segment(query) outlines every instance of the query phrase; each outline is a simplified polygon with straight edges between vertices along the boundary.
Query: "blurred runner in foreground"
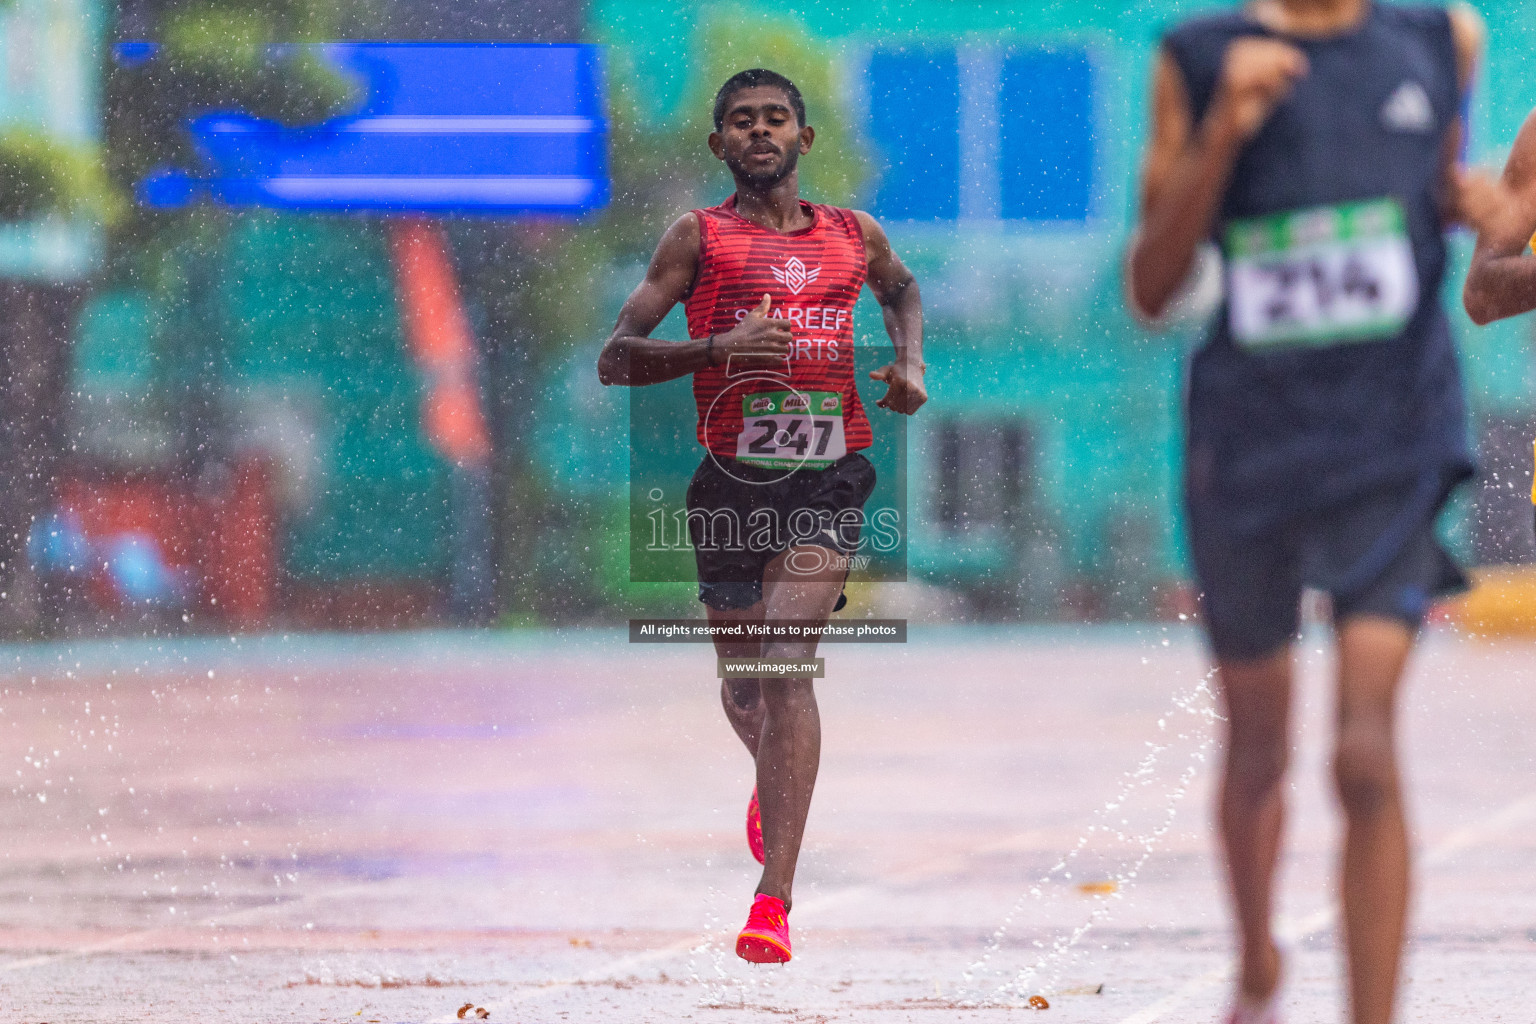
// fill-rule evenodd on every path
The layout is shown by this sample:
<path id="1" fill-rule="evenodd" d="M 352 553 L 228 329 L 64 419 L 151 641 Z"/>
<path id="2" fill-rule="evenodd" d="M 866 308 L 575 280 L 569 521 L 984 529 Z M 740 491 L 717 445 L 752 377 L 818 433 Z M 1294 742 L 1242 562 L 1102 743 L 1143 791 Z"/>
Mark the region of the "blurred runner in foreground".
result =
<path id="1" fill-rule="evenodd" d="M 1183 22 L 1166 35 L 1155 74 L 1153 132 L 1145 163 L 1140 224 L 1127 258 L 1130 300 L 1141 315 L 1156 320 L 1179 292 L 1201 243 L 1213 240 L 1225 259 L 1226 299 L 1191 363 L 1187 399 L 1186 497 L 1192 555 L 1229 721 L 1220 826 L 1241 940 L 1241 972 L 1230 1020 L 1239 1024 L 1276 1022 L 1283 961 L 1271 933 L 1273 876 L 1282 832 L 1294 637 L 1303 587 L 1329 593 L 1338 646 L 1337 793 L 1347 819 L 1341 884 L 1352 1018 L 1358 1024 L 1387 1024 L 1392 1015 L 1409 891 L 1409 855 L 1393 728 L 1399 680 L 1423 618 L 1434 598 L 1465 588 L 1464 576 L 1436 541 L 1432 523 L 1453 487 L 1470 474 L 1462 386 L 1448 321 L 1439 299 L 1446 259 L 1443 229 L 1458 213 L 1455 169 L 1461 100 L 1481 46 L 1480 22 L 1472 12 L 1350 0 L 1256 0 L 1244 8 Z"/>
<path id="2" fill-rule="evenodd" d="M 837 607 L 875 480 L 874 468 L 858 450 L 871 445 L 871 429 L 855 387 L 852 314 L 865 280 L 881 305 L 896 361 L 870 375 L 889 387 L 879 406 L 911 415 L 926 401 L 921 354 L 922 314 L 917 282 L 895 255 L 881 227 L 865 213 L 806 202 L 799 197 L 797 163 L 815 141 L 800 92 L 790 80 L 758 68 L 733 75 L 716 94 L 710 149 L 734 175 L 736 193 L 719 206 L 687 213 L 664 233 L 642 284 L 629 296 L 598 362 L 603 383 L 642 386 L 692 374 L 703 459 L 688 489 L 689 528 L 697 559 L 701 597 L 712 624 L 785 620 L 822 625 Z M 721 696 L 728 719 L 756 761 L 757 786 L 748 810 L 748 841 L 765 867 L 737 954 L 756 963 L 790 960 L 787 920 L 794 872 L 819 763 L 820 721 L 810 677 L 725 679 Z M 799 640 L 715 640 L 719 657 L 810 659 L 818 639 Z M 690 340 L 677 343 L 648 337 L 677 302 L 685 302 Z"/>

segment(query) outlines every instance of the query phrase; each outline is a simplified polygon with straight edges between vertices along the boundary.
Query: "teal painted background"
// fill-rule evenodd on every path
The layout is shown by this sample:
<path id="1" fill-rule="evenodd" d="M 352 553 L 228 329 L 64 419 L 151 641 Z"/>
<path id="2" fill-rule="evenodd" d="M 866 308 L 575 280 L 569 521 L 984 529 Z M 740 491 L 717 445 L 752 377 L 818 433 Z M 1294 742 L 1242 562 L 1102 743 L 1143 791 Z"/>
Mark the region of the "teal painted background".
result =
<path id="1" fill-rule="evenodd" d="M 887 223 L 893 242 L 921 281 L 928 314 L 927 354 L 932 402 L 910 425 L 914 570 L 936 582 L 976 585 L 984 576 L 1046 574 L 1065 591 L 1082 584 L 1097 591 L 1097 610 L 1155 611 L 1158 591 L 1185 572 L 1177 501 L 1180 384 L 1184 357 L 1198 329 L 1150 334 L 1133 323 L 1122 305 L 1120 257 L 1132 218 L 1152 59 L 1163 26 L 1215 4 L 1190 3 L 849 3 L 835 5 L 596 2 L 591 7 L 591 35 L 611 47 L 610 86 L 617 108 L 634 110 L 642 128 L 702 149 L 705 129 L 696 108 L 723 75 L 775 49 L 760 38 L 780 31 L 812 45 L 800 62 L 826 61 L 835 90 L 830 97 L 806 91 L 812 125 L 844 116 L 833 137 L 853 151 L 860 170 L 845 195 L 808 194 L 814 199 L 869 206 L 883 165 L 859 110 L 859 73 L 870 50 L 898 45 L 967 48 L 1082 46 L 1094 60 L 1096 93 L 1094 215 L 1085 225 L 1033 227 L 1015 222 Z M 937 434 L 948 422 L 1002 421 L 1022 418 L 1032 437 L 1036 499 L 1018 513 L 1038 543 L 1000 542 L 997 530 L 940 530 L 933 521 Z M 1528 74 L 1536 14 L 1527 4 L 1503 2 L 1480 6 L 1491 27 L 1490 50 L 1473 98 L 1472 150 L 1474 161 L 1499 165 L 1517 127 L 1536 102 L 1536 78 Z M 1446 290 L 1463 347 L 1473 414 L 1529 413 L 1532 403 L 1530 324 L 1524 319 L 1477 331 L 1459 311 L 1459 288 L 1469 244 L 1458 237 L 1456 268 Z M 730 191 L 723 170 L 690 164 L 678 189 L 679 201 L 716 202 Z M 866 297 L 858 323 L 861 343 L 883 344 L 878 311 Z M 609 312 L 640 272 L 634 265 L 615 268 Z M 590 412 L 615 423 L 625 396 L 609 393 Z M 595 352 L 596 341 L 573 352 L 570 368 L 577 375 Z M 1448 529 L 1465 548 L 1465 501 Z M 672 211 L 645 209 L 641 215 L 659 231 Z M 675 320 L 658 334 L 681 337 Z M 679 136 L 679 123 L 695 129 L 692 139 Z"/>
<path id="2" fill-rule="evenodd" d="M 510 421 L 495 501 L 502 523 L 503 607 L 524 621 L 695 608 L 688 584 L 629 584 L 631 394 L 597 383 L 595 356 L 662 229 L 684 210 L 724 199 L 730 180 L 704 150 L 708 99 L 726 74 L 762 61 L 800 80 L 821 138 L 803 166 L 810 199 L 868 206 L 885 167 L 863 116 L 861 70 L 871 50 L 899 45 L 962 49 L 1085 47 L 1094 64 L 1095 162 L 1089 221 L 1040 227 L 993 220 L 886 224 L 898 251 L 920 277 L 927 310 L 930 405 L 910 422 L 906 442 L 910 577 L 967 592 L 984 615 L 1041 617 L 1167 615 L 1185 569 L 1177 507 L 1179 382 L 1193 330 L 1149 335 L 1123 311 L 1119 260 L 1132 215 L 1152 56 L 1163 25 L 1215 4 L 1164 2 L 953 3 L 949 0 L 729 3 L 593 0 L 588 9 L 588 39 L 607 45 L 615 204 L 589 219 L 455 229 L 473 321 L 487 344 L 486 400 Z M 375 221 L 240 214 L 216 252 L 171 254 L 161 281 L 96 296 L 81 323 L 76 385 L 90 425 L 152 459 L 159 422 L 177 400 L 178 360 L 214 366 L 232 423 L 290 454 L 284 564 L 294 578 L 436 577 L 446 570 L 446 470 L 419 435 L 417 377 L 403 351 L 382 231 Z M 1472 105 L 1473 159 L 1496 166 L 1535 99 L 1536 5 L 1500 0 L 1482 4 L 1491 42 Z M 1005 424 L 1024 426 L 1026 482 L 1007 516 L 944 523 L 938 489 L 944 445 L 957 437 L 991 436 Z M 1533 412 L 1530 318 L 1476 330 L 1455 304 L 1468 243 L 1458 238 L 1449 288 L 1475 419 Z M 865 297 L 856 326 L 868 360 L 885 343 L 877 307 Z M 683 399 L 656 435 L 689 437 L 691 404 Z M 198 262 L 218 287 L 211 301 L 184 271 Z M 1448 527 L 1467 548 L 1468 500 Z M 995 484 L 972 467 L 961 484 L 986 493 Z M 680 310 L 657 333 L 682 338 Z"/>

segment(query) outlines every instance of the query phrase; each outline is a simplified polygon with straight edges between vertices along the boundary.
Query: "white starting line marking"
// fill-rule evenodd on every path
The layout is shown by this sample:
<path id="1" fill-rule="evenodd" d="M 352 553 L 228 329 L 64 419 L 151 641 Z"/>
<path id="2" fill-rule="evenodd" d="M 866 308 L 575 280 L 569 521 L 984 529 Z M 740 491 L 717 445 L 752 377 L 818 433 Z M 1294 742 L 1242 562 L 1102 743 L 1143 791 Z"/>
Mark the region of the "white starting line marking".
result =
<path id="1" fill-rule="evenodd" d="M 121 948 L 143 938 L 175 930 L 184 932 L 189 928 L 221 926 L 264 913 L 292 908 L 305 902 L 349 895 L 372 888 L 378 883 L 361 883 L 277 903 L 259 905 L 175 926 L 153 927 L 125 933 L 112 938 L 67 950 L 35 956 L 16 961 L 0 964 L 0 973 L 8 973 Z"/>
<path id="2" fill-rule="evenodd" d="M 1421 864 L 1426 868 L 1438 866 L 1536 814 L 1536 793 L 1532 793 L 1509 804 L 1484 819 L 1453 832 L 1424 854 Z M 1191 998 L 1231 978 L 1234 969 L 1228 965 L 1192 979 L 1170 994 L 1118 1022 L 1118 1024 L 1152 1024 Z M 1317 909 L 1300 920 L 1282 920 L 1276 929 L 1278 941 L 1284 946 L 1292 946 L 1334 924 L 1338 911 L 1336 904 Z"/>

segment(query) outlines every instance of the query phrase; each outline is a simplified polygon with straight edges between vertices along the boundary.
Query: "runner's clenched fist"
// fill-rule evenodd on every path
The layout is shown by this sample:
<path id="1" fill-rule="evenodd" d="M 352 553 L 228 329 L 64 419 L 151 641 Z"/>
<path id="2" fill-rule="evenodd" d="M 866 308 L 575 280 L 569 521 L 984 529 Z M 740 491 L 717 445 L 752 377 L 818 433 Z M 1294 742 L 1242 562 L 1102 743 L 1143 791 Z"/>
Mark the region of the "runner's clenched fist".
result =
<path id="1" fill-rule="evenodd" d="M 771 317 L 771 296 L 765 293 L 760 301 L 732 330 L 715 336 L 711 361 L 716 365 L 757 366 L 781 363 L 788 358 L 793 337 L 789 322 L 782 318 Z"/>
<path id="2" fill-rule="evenodd" d="M 1275 108 L 1292 90 L 1296 82 L 1309 72 L 1307 56 L 1294 45 L 1274 39 L 1246 37 L 1233 42 L 1226 52 L 1216 98 L 1216 107 L 1225 125 L 1241 139 L 1250 139 L 1260 130 Z"/>

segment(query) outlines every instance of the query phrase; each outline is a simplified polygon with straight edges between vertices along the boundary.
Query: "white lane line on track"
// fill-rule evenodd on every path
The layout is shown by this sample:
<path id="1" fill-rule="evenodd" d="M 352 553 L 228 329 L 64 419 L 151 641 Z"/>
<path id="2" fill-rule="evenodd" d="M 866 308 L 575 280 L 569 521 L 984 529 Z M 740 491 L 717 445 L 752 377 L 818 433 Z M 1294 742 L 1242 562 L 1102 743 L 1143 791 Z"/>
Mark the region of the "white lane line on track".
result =
<path id="1" fill-rule="evenodd" d="M 1151 1024 L 1199 993 L 1226 980 L 1231 974 L 1231 967 L 1223 967 L 1192 979 L 1173 992 L 1141 1010 L 1123 1019 L 1119 1024 Z"/>
<path id="2" fill-rule="evenodd" d="M 77 947 L 0 964 L 0 975 L 119 949 L 154 935 L 191 928 L 217 927 L 278 910 L 291 909 L 303 903 L 377 891 L 377 883 L 361 883 L 277 903 L 264 904 L 206 918 L 187 924 L 141 929 Z M 960 868 L 971 856 L 1030 843 L 1042 835 L 1041 830 L 1032 830 L 988 843 L 966 854 L 950 854 L 895 872 L 875 883 L 865 883 L 811 897 L 798 905 L 802 912 L 878 893 L 882 884 L 916 880 Z M 706 932 L 656 949 L 633 954 L 608 965 L 569 979 L 527 986 L 525 991 L 514 993 L 502 1006 L 533 995 L 550 994 L 584 984 L 622 978 L 622 974 L 691 950 L 712 937 Z M 439 1018 L 442 1024 L 454 1024 L 456 1017 Z"/>
<path id="3" fill-rule="evenodd" d="M 976 854 L 1027 844 L 1041 836 L 1039 829 L 983 845 L 970 853 L 946 855 L 895 873 L 877 882 L 859 884 L 806 899 L 800 906 L 802 912 L 878 893 L 884 884 L 913 880 L 955 870 Z M 707 933 L 651 950 L 639 952 L 573 978 L 531 986 L 499 1002 L 503 1007 L 531 997 L 552 994 L 585 984 L 620 979 L 625 973 L 688 951 L 712 937 Z M 1421 862 L 1425 868 L 1441 865 L 1466 850 L 1536 814 L 1536 792 L 1505 806 L 1490 816 L 1454 832 L 1426 853 Z M 173 930 L 157 927 L 128 933 L 72 949 L 0 964 L 0 975 L 117 949 L 149 936 Z M 1198 976 L 1165 997 L 1123 1019 L 1117 1024 L 1151 1024 L 1199 993 L 1230 978 L 1229 966 Z M 224 925 L 310 901 L 328 899 L 376 889 L 377 883 L 363 883 L 283 902 L 252 907 L 196 921 L 194 928 Z M 1281 920 L 1276 935 L 1290 946 L 1333 924 L 1337 911 L 1332 905 L 1318 909 L 1300 920 Z M 440 1017 L 435 1024 L 456 1024 L 455 1016 Z"/>
<path id="4" fill-rule="evenodd" d="M 303 903 L 349 895 L 376 887 L 377 883 L 361 883 L 277 903 L 260 905 L 173 926 L 157 927 L 124 933 L 112 938 L 74 948 L 0 964 L 0 974 L 13 972 L 113 950 L 133 944 L 137 940 L 168 932 L 225 925 L 264 913 L 284 909 L 291 909 Z"/>
<path id="5" fill-rule="evenodd" d="M 603 967 L 594 969 L 572 978 L 525 986 L 494 1003 L 487 1003 L 485 1007 L 493 1013 L 508 1009 L 515 1005 L 536 997 L 555 994 L 586 984 L 622 980 L 626 973 L 688 951 L 710 938 L 707 934 L 677 941 L 667 946 L 630 955 Z M 453 1024 L 458 1018 L 453 1013 L 434 1019 L 433 1024 Z"/>
<path id="6" fill-rule="evenodd" d="M 1421 866 L 1427 868 L 1443 865 L 1460 853 L 1476 847 L 1486 840 L 1536 815 L 1536 793 L 1532 793 L 1509 804 L 1485 818 L 1451 833 L 1423 855 Z M 1233 967 L 1228 965 L 1192 979 L 1170 994 L 1118 1022 L 1118 1024 L 1152 1024 L 1191 998 L 1232 978 Z M 1292 946 L 1331 926 L 1336 920 L 1338 907 L 1332 904 L 1320 908 L 1298 920 L 1282 919 L 1275 930 L 1281 946 Z"/>
<path id="7" fill-rule="evenodd" d="M 795 903 L 795 908 L 802 914 L 819 910 L 829 906 L 877 894 L 887 885 L 915 881 L 961 869 L 974 857 L 1001 850 L 1033 847 L 1027 846 L 1047 834 L 1045 830 L 1035 829 L 988 842 L 970 851 L 944 855 L 892 873 L 877 880 L 823 893 Z M 702 933 L 656 949 L 633 954 L 607 965 L 571 978 L 522 986 L 486 1008 L 495 1013 L 531 999 L 558 993 L 583 985 L 623 979 L 626 973 L 692 950 L 712 940 L 714 933 Z M 431 1024 L 456 1024 L 457 1016 L 447 1015 L 434 1020 Z"/>

